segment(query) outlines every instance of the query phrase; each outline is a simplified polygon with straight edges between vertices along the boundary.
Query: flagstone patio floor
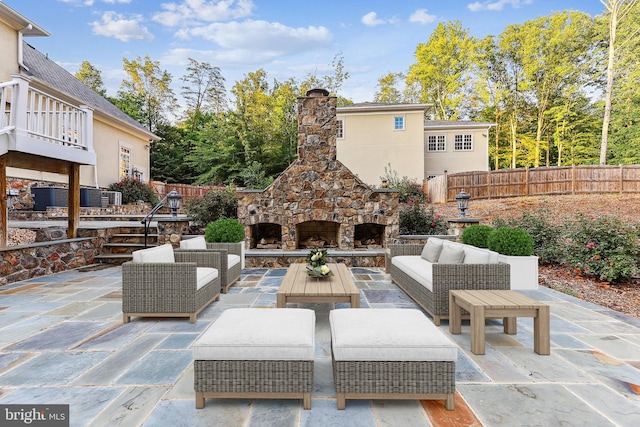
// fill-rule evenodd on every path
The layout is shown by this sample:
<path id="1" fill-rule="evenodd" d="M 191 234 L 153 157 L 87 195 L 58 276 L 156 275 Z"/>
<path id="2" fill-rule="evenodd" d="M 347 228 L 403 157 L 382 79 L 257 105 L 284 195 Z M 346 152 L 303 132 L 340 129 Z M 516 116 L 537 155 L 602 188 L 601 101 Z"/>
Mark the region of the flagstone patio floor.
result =
<path id="1" fill-rule="evenodd" d="M 316 312 L 316 351 L 312 410 L 303 410 L 299 400 L 208 400 L 204 409 L 195 409 L 191 344 L 225 309 L 236 307 L 276 307 L 276 292 L 287 269 L 245 269 L 240 282 L 201 312 L 195 325 L 184 319 L 136 319 L 124 326 L 121 309 L 121 267 L 109 266 L 75 270 L 15 283 L 0 288 L 0 404 L 70 404 L 70 426 L 330 426 L 614 426 L 640 426 L 640 320 L 546 288 L 522 293 L 551 305 L 551 356 L 541 356 L 533 353 L 533 319 L 518 319 L 518 335 L 504 335 L 501 320 L 486 321 L 486 355 L 471 354 L 468 321 L 463 322 L 462 335 L 449 335 L 447 320 L 439 327 L 460 349 L 456 367 L 456 411 L 446 411 L 442 401 L 348 401 L 346 410 L 338 411 L 333 383 L 328 318 L 330 309 L 349 307 L 341 304 L 299 304 Z M 350 268 L 361 294 L 361 308 L 419 308 L 380 269 Z"/>

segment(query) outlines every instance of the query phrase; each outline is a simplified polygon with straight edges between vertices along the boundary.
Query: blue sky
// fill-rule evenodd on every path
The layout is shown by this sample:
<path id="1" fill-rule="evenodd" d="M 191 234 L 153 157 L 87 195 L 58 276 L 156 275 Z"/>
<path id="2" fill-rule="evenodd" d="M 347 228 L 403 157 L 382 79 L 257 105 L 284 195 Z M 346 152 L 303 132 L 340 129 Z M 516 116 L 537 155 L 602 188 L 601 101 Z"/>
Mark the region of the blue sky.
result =
<path id="1" fill-rule="evenodd" d="M 320 76 L 330 73 L 330 64 L 336 54 L 341 53 L 350 78 L 344 84 L 341 95 L 358 102 L 373 101 L 378 78 L 390 72 L 405 72 L 414 61 L 415 48 L 420 43 L 425 43 L 439 22 L 458 20 L 475 36 L 498 35 L 510 23 L 520 23 L 564 9 L 580 10 L 593 16 L 603 13 L 604 7 L 599 0 L 346 0 L 338 1 L 268 0 L 0 0 L 50 33 L 48 38 L 34 37 L 25 40 L 74 74 L 82 61 L 87 60 L 101 71 L 109 95 L 114 96 L 123 78 L 123 58 L 133 59 L 147 55 L 172 74 L 174 90 L 178 96 L 188 57 L 219 67 L 226 80 L 227 89 L 250 72 L 263 68 L 270 79 L 285 80 L 291 77 L 302 79 L 311 72 Z"/>

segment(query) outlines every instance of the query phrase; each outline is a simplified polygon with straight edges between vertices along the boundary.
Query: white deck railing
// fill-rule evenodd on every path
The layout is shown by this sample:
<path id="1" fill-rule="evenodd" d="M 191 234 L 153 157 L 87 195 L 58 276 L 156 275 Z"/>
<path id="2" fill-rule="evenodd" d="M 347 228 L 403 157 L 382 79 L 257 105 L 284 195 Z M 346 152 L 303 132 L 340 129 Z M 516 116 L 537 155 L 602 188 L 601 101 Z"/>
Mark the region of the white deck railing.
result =
<path id="1" fill-rule="evenodd" d="M 0 134 L 15 131 L 19 133 L 25 133 L 31 138 L 54 144 L 85 150 L 92 150 L 92 136 L 89 131 L 92 127 L 92 110 L 85 106 L 76 106 L 30 86 L 29 81 L 20 76 L 14 76 L 13 81 L 0 84 L 0 104 L 3 109 L 0 119 Z"/>

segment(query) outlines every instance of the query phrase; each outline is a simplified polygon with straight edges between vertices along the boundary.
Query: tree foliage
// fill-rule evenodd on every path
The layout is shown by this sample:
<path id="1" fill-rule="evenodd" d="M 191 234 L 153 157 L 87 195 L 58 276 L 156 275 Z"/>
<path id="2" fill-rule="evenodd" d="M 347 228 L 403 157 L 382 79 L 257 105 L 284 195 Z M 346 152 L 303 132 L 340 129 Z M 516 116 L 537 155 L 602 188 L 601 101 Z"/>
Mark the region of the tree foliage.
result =
<path id="1" fill-rule="evenodd" d="M 83 61 L 80 66 L 79 70 L 76 72 L 75 77 L 82 81 L 85 85 L 89 87 L 102 96 L 106 98 L 106 89 L 103 82 L 101 71 L 93 66 L 89 61 Z"/>
<path id="2" fill-rule="evenodd" d="M 148 55 L 143 59 L 139 56 L 134 60 L 123 59 L 123 68 L 129 78 L 122 81 L 119 97 L 128 102 L 133 100 L 137 106 L 138 113 L 133 116 L 152 132 L 155 132 L 161 123 L 166 123 L 168 116 L 176 107 L 176 100 L 171 86 L 172 76 L 166 71 L 161 70 L 158 61 L 152 61 Z M 128 112 L 132 109 L 128 108 L 124 112 Z"/>

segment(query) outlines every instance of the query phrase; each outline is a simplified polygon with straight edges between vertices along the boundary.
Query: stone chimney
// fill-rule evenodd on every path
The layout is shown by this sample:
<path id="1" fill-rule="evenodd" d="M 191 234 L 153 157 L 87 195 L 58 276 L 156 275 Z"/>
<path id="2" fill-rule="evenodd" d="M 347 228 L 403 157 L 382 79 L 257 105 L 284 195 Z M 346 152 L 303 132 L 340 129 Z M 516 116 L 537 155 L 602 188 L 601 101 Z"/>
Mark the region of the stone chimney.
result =
<path id="1" fill-rule="evenodd" d="M 325 169 L 328 163 L 336 161 L 337 157 L 336 139 L 337 129 L 336 110 L 338 98 L 330 96 L 328 90 L 315 88 L 308 91 L 305 97 L 298 98 L 298 158 L 300 163 L 312 166 L 314 170 L 318 170 L 316 166 L 321 170 Z"/>

